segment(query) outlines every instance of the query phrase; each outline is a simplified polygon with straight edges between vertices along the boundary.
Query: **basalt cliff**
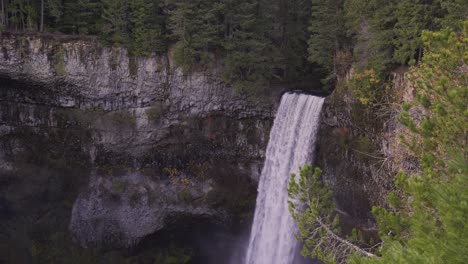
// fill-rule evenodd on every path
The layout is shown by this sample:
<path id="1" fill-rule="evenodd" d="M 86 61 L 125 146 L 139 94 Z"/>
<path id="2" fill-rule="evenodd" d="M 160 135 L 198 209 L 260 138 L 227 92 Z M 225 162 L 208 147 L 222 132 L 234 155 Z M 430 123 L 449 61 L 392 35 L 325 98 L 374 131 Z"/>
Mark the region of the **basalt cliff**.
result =
<path id="1" fill-rule="evenodd" d="M 50 229 L 69 230 L 73 240 L 84 248 L 131 248 L 148 236 L 181 219 L 205 219 L 214 224 L 229 225 L 233 217 L 238 219 L 253 211 L 256 187 L 277 102 L 273 97 L 260 101 L 240 95 L 224 84 L 214 66 L 199 72 L 185 73 L 174 65 L 170 55 L 147 58 L 129 57 L 125 49 L 104 47 L 94 40 L 79 40 L 71 38 L 49 38 L 30 36 L 3 35 L 0 40 L 0 201 L 1 221 L 7 229 L 2 235 L 0 249 L 6 250 L 10 244 L 17 249 L 17 258 L 27 258 L 31 253 L 28 248 Z"/>
<path id="2" fill-rule="evenodd" d="M 281 95 L 278 89 L 261 98 L 238 94 L 221 79 L 220 66 L 214 63 L 198 71 L 184 72 L 174 64 L 171 54 L 144 58 L 131 57 L 124 48 L 102 46 L 97 40 L 60 36 L 48 37 L 32 35 L 3 34 L 0 38 L 0 225 L 0 256 L 13 263 L 29 263 L 36 255 L 60 254 L 82 258 L 83 263 L 90 263 L 81 249 L 103 250 L 134 249 L 158 239 L 170 244 L 161 232 L 178 229 L 183 241 L 197 228 L 208 234 L 218 228 L 231 230 L 240 224 L 248 229 L 253 214 L 258 180 L 262 168 L 271 127 Z M 373 204 L 385 206 L 385 196 L 393 187 L 392 178 L 399 168 L 417 170 L 417 163 L 405 154 L 396 136 L 405 131 L 396 119 L 399 109 L 390 107 L 377 111 L 366 110 L 346 87 L 344 75 L 334 92 L 326 98 L 321 118 L 316 164 L 323 169 L 325 180 L 331 183 L 336 203 L 347 224 L 372 232 L 376 230 L 369 210 Z M 403 74 L 394 73 L 391 103 L 407 101 L 412 93 L 406 89 Z M 227 256 L 231 246 L 224 232 L 217 252 Z"/>

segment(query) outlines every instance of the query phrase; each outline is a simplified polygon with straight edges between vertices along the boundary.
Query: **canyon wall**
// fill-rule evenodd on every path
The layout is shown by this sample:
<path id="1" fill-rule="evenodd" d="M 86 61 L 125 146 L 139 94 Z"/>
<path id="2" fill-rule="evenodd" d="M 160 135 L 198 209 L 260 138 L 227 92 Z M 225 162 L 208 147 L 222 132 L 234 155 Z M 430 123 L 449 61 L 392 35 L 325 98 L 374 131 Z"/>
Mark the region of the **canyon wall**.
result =
<path id="1" fill-rule="evenodd" d="M 3 222 L 12 229 L 3 236 L 3 244 L 12 243 L 22 250 L 30 244 L 31 230 L 14 231 L 16 226 L 69 229 L 75 241 L 84 247 L 115 248 L 132 247 L 147 236 L 171 224 L 179 217 L 203 218 L 224 225 L 252 213 L 256 194 L 256 185 L 262 166 L 271 125 L 280 95 L 254 100 L 237 93 L 220 79 L 215 64 L 199 72 L 184 73 L 174 65 L 170 55 L 147 58 L 135 58 L 128 55 L 125 49 L 104 47 L 93 39 L 82 40 L 71 37 L 42 37 L 4 34 L 0 39 L 0 183 L 0 211 L 5 210 Z"/>
<path id="2" fill-rule="evenodd" d="M 49 237 L 71 236 L 72 243 L 66 239 L 58 240 L 57 244 L 78 243 L 81 247 L 109 249 L 132 248 L 161 230 L 175 228 L 182 222 L 208 221 L 208 225 L 229 226 L 250 221 L 254 209 L 257 184 L 262 167 L 271 126 L 280 97 L 280 91 L 271 90 L 269 95 L 255 98 L 238 94 L 220 78 L 220 66 L 215 63 L 195 72 L 185 73 L 174 64 L 170 54 L 145 58 L 135 58 L 128 55 L 126 49 L 105 47 L 96 40 L 61 36 L 45 36 L 3 34 L 0 39 L 0 223 L 5 231 L 0 233 L 0 254 L 18 263 L 27 263 L 43 247 L 43 241 L 56 241 Z M 412 99 L 412 91 L 405 86 L 404 71 L 393 75 L 385 106 L 372 109 L 361 105 L 348 85 L 349 77 L 340 79 L 336 88 L 326 99 L 322 113 L 316 164 L 323 169 L 325 180 L 331 184 L 338 210 L 343 216 L 343 223 L 367 231 L 377 231 L 370 212 L 372 205 L 386 206 L 385 197 L 393 188 L 393 178 L 398 170 L 416 171 L 419 165 L 398 141 L 398 135 L 406 132 L 397 120 L 401 103 Z"/>

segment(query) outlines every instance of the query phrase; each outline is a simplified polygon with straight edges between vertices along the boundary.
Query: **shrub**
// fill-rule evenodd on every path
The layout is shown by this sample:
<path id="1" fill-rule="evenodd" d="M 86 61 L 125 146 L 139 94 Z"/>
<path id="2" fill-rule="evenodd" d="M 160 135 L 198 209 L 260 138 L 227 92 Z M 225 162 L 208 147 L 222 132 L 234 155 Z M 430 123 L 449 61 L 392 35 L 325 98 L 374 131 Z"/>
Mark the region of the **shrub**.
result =
<path id="1" fill-rule="evenodd" d="M 374 70 L 370 69 L 371 70 L 365 70 L 354 75 L 350 82 L 350 87 L 351 85 L 352 90 L 355 95 L 363 105 L 368 106 L 373 106 L 379 103 L 382 91 L 381 87 L 384 87 L 384 85 Z"/>

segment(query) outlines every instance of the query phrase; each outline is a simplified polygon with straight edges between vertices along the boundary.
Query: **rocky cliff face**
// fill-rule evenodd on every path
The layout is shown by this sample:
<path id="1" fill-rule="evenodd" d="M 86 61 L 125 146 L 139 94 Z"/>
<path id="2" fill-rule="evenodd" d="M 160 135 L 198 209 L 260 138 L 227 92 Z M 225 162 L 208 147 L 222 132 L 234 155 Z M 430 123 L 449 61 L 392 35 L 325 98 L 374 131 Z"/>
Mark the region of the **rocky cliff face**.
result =
<path id="1" fill-rule="evenodd" d="M 270 130 L 279 95 L 262 100 L 251 100 L 236 93 L 219 79 L 216 65 L 197 73 L 185 74 L 173 64 L 170 56 L 143 58 L 130 58 L 125 49 L 103 47 L 94 40 L 3 35 L 0 40 L 0 223 L 4 231 L 0 232 L 0 252 L 10 263 L 28 263 L 30 258 L 50 251 L 49 244 L 56 248 L 68 243 L 66 234 L 71 233 L 74 241 L 86 248 L 130 248 L 158 230 L 174 227 L 179 219 L 202 219 L 212 224 L 228 225 L 232 220 L 253 212 L 256 185 L 261 169 Z M 395 120 L 400 108 L 394 106 L 411 98 L 411 91 L 407 88 L 402 74 L 395 74 L 387 106 L 369 110 L 358 103 L 343 79 L 324 103 L 316 163 L 323 169 L 325 179 L 331 183 L 338 207 L 346 222 L 363 230 L 375 230 L 370 213 L 371 205 L 385 205 L 386 194 L 393 188 L 393 177 L 398 169 L 417 170 L 417 164 L 398 142 L 398 134 L 405 131 Z M 66 248 L 68 256 L 75 250 Z"/>
<path id="2" fill-rule="evenodd" d="M 69 229 L 81 246 L 126 247 L 134 245 L 146 236 L 163 228 L 180 215 L 206 218 L 219 222 L 225 221 L 227 215 L 245 213 L 255 200 L 255 182 L 259 176 L 277 99 L 255 102 L 237 94 L 220 80 L 215 69 L 185 74 L 173 64 L 170 56 L 143 58 L 130 58 L 124 48 L 104 48 L 94 40 L 50 39 L 28 36 L 3 35 L 0 40 L 0 182 L 0 210 L 8 210 L 8 225 L 16 225 L 20 216 L 26 214 L 32 218 L 24 221 L 31 225 L 44 224 L 59 215 L 62 219 L 54 219 L 61 224 L 70 216 Z M 7 239 L 18 235 L 13 232 L 5 235 Z M 29 234 L 23 234 L 26 241 Z"/>
<path id="3" fill-rule="evenodd" d="M 351 75 L 340 80 L 334 92 L 326 99 L 322 113 L 322 122 L 319 136 L 317 165 L 322 168 L 325 179 L 331 184 L 339 213 L 341 213 L 343 222 L 364 231 L 376 231 L 371 212 L 372 205 L 387 206 L 386 199 L 389 192 L 394 188 L 393 179 L 399 170 L 414 171 L 418 169 L 418 163 L 407 151 L 405 147 L 399 142 L 399 135 L 407 130 L 397 121 L 401 103 L 410 101 L 413 96 L 412 90 L 407 87 L 403 71 L 392 75 L 391 84 L 386 92 L 385 102 L 380 105 L 373 107 L 362 105 L 347 85 Z"/>

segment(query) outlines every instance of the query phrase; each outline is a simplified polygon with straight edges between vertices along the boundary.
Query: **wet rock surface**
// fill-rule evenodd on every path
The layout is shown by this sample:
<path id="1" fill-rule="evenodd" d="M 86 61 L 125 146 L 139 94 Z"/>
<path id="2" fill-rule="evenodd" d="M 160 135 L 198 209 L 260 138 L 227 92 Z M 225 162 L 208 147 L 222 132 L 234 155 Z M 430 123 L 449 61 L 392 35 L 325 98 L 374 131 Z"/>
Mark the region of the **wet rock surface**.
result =
<path id="1" fill-rule="evenodd" d="M 27 215 L 24 225 L 33 227 L 54 218 L 63 229 L 69 229 L 75 240 L 83 247 L 121 248 L 134 246 L 145 237 L 163 228 L 180 215 L 206 218 L 213 222 L 227 224 L 228 215 L 242 215 L 250 211 L 255 199 L 255 187 L 260 173 L 274 113 L 278 99 L 273 97 L 255 101 L 238 94 L 220 80 L 215 69 L 186 74 L 174 65 L 170 57 L 131 58 L 124 49 L 103 47 L 95 41 L 45 39 L 28 36 L 2 35 L 0 39 L 0 181 L 4 183 L 0 189 L 0 210 L 11 212 L 10 220 L 4 221 L 6 226 L 19 226 L 17 219 Z M 13 231 L 7 239 L 15 239 Z M 27 234 L 24 243 L 31 243 Z"/>

